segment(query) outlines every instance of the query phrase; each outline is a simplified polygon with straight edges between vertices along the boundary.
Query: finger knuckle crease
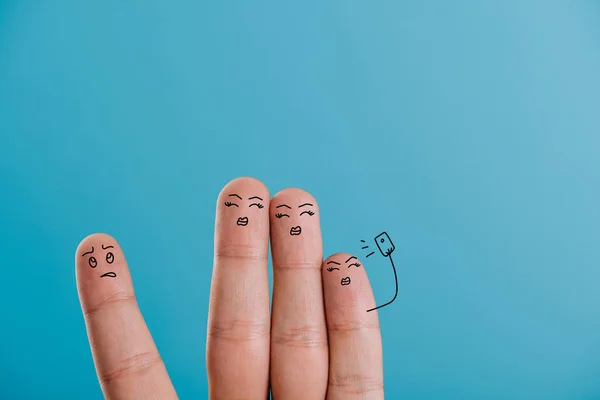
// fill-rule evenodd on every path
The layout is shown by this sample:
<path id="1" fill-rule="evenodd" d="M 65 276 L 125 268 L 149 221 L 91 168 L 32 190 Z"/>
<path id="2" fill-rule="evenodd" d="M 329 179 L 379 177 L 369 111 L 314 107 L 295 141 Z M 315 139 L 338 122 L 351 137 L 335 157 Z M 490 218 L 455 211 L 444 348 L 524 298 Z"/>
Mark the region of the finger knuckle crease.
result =
<path id="1" fill-rule="evenodd" d="M 118 363 L 118 366 L 107 371 L 99 376 L 99 380 L 101 384 L 107 384 L 131 375 L 140 374 L 158 364 L 162 362 L 160 355 L 154 352 L 144 352 L 124 359 Z"/>
<path id="2" fill-rule="evenodd" d="M 380 330 L 379 324 L 375 323 L 368 323 L 357 321 L 352 322 L 348 322 L 333 324 L 328 324 L 328 330 L 331 332 L 343 333 L 348 332 L 355 332 L 373 330 Z"/>
<path id="3" fill-rule="evenodd" d="M 346 375 L 332 375 L 329 380 L 328 387 L 350 394 L 364 394 L 379 391 L 383 391 L 383 381 L 380 377 L 362 374 L 350 374 Z"/>
<path id="4" fill-rule="evenodd" d="M 95 305 L 91 307 L 87 307 L 84 312 L 85 316 L 90 316 L 102 310 L 110 308 L 127 303 L 135 303 L 136 300 L 135 295 L 130 295 L 120 292 L 112 295 L 104 299 Z"/>
<path id="5" fill-rule="evenodd" d="M 296 261 L 287 261 L 278 263 L 275 265 L 275 269 L 283 271 L 288 270 L 315 270 L 321 273 L 322 266 L 322 262 L 318 260 L 300 260 Z"/>
<path id="6" fill-rule="evenodd" d="M 263 260 L 267 259 L 267 255 L 266 255 L 264 250 L 256 247 L 252 246 L 237 244 L 229 244 L 218 242 L 214 254 L 215 260 L 224 259 L 253 260 Z"/>
<path id="7" fill-rule="evenodd" d="M 250 341 L 262 338 L 269 334 L 270 326 L 268 322 L 262 322 L 243 320 L 234 320 L 232 321 L 216 323 L 211 325 L 207 333 L 209 337 L 223 340 L 236 341 Z"/>
<path id="8" fill-rule="evenodd" d="M 318 347 L 327 346 L 327 337 L 325 329 L 314 325 L 302 325 L 295 327 L 291 327 L 273 334 L 273 341 L 274 343 L 292 347 Z"/>

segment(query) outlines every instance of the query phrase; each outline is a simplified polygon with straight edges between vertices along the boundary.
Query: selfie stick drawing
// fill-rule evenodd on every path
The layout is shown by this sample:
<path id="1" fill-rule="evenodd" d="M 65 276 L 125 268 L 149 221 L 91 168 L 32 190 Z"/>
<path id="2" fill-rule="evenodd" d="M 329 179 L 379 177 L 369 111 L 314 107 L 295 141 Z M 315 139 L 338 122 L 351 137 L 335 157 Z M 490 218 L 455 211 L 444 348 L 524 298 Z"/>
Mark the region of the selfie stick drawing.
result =
<path id="1" fill-rule="evenodd" d="M 395 280 L 395 293 L 392 299 L 388 302 L 384 304 L 368 310 L 366 311 L 368 312 L 384 307 L 394 302 L 398 294 L 398 283 L 397 274 L 393 259 L 391 254 L 395 249 L 395 247 L 391 240 L 389 236 L 386 232 L 383 232 L 377 236 L 376 236 L 374 240 L 381 254 L 385 257 L 389 258 L 391 263 L 394 274 Z M 365 257 L 367 258 L 374 254 L 374 250 Z M 370 246 L 366 245 L 361 248 L 365 249 Z M 366 241 L 362 240 L 360 241 L 364 243 Z"/>

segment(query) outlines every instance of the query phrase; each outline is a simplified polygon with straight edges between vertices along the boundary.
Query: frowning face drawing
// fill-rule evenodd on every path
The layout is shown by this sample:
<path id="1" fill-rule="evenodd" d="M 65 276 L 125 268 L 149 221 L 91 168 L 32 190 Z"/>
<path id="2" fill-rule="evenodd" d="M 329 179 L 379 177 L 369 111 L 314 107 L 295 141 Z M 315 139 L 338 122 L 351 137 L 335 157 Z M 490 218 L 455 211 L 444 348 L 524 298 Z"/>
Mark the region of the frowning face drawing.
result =
<path id="1" fill-rule="evenodd" d="M 299 236 L 302 232 L 302 222 L 305 218 L 309 218 L 315 215 L 314 206 L 312 203 L 307 202 L 296 206 L 289 204 L 280 204 L 275 207 L 276 210 L 275 217 L 282 220 L 289 220 L 290 228 L 288 233 L 292 236 Z"/>
<path id="2" fill-rule="evenodd" d="M 112 271 L 111 265 L 115 260 L 115 256 L 111 249 L 115 249 L 113 245 L 107 245 L 101 244 L 101 249 L 96 248 L 92 246 L 91 249 L 85 252 L 80 256 L 84 257 L 88 257 L 87 262 L 90 268 L 95 269 L 99 268 L 99 278 L 116 278 L 117 275 L 116 272 Z"/>
<path id="3" fill-rule="evenodd" d="M 350 275 L 353 268 L 360 268 L 361 264 L 355 256 L 350 256 L 346 261 L 342 263 L 334 260 L 331 260 L 326 263 L 326 268 L 329 273 L 335 273 L 337 279 L 339 276 L 341 286 L 347 286 L 351 284 L 351 279 Z"/>
<path id="4" fill-rule="evenodd" d="M 236 212 L 237 216 L 236 225 L 242 227 L 248 226 L 251 221 L 251 218 L 253 210 L 260 210 L 264 208 L 263 202 L 263 198 L 256 196 L 249 197 L 245 200 L 238 193 L 232 193 L 227 196 L 227 200 L 224 203 L 225 207 L 230 208 L 232 212 Z"/>

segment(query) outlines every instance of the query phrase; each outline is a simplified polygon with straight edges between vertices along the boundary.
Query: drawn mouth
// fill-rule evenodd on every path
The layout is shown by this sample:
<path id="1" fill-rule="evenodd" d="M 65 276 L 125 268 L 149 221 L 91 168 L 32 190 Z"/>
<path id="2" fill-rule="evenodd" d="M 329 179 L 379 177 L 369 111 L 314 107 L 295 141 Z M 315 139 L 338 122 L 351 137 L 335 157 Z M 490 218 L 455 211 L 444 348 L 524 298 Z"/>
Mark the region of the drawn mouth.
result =
<path id="1" fill-rule="evenodd" d="M 248 225 L 248 217 L 241 217 L 237 219 L 237 225 L 240 226 L 244 226 Z"/>
<path id="2" fill-rule="evenodd" d="M 301 227 L 299 226 L 295 226 L 297 227 L 292 227 L 290 230 L 290 235 L 294 236 L 295 235 L 300 235 L 301 233 Z"/>
<path id="3" fill-rule="evenodd" d="M 116 277 L 116 273 L 112 272 L 108 272 L 106 273 L 102 275 L 101 274 L 101 278 L 106 277 L 112 277 L 112 278 Z"/>
<path id="4" fill-rule="evenodd" d="M 345 277 L 341 279 L 341 285 L 344 286 L 349 285 L 351 281 L 350 277 Z"/>

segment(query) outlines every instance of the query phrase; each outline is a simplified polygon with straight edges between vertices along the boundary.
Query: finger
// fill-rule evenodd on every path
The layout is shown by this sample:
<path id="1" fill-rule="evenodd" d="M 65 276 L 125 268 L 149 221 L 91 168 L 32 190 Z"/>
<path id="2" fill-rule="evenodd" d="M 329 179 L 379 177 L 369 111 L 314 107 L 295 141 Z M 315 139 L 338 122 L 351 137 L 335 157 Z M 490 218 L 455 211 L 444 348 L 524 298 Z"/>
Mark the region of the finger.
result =
<path id="1" fill-rule="evenodd" d="M 216 216 L 214 264 L 210 294 L 207 340 L 207 369 L 209 381 L 210 399 L 266 399 L 268 391 L 270 310 L 268 277 L 269 209 L 269 193 L 264 184 L 254 178 L 238 178 L 227 184 L 218 197 Z"/>
<path id="2" fill-rule="evenodd" d="M 328 354 L 326 325 L 323 305 L 321 267 L 323 255 L 318 206 L 314 198 L 308 193 L 299 189 L 285 189 L 272 198 L 270 207 L 273 268 L 273 309 L 271 335 L 271 382 L 273 397 L 283 399 L 323 399 L 326 395 Z"/>
<path id="3" fill-rule="evenodd" d="M 376 306 L 374 296 L 364 266 L 356 257 L 345 253 L 339 253 L 329 257 L 322 266 L 325 305 L 329 339 L 330 358 L 329 367 L 328 400 L 345 399 L 384 399 L 383 384 L 382 347 L 377 311 L 366 312 Z"/>
<path id="4" fill-rule="evenodd" d="M 178 398 L 149 331 L 137 304 L 129 271 L 124 255 L 118 243 L 111 236 L 104 234 L 93 234 L 82 240 L 76 252 L 76 277 L 78 291 L 97 374 L 103 392 L 106 399 L 136 399 L 149 398 L 174 399 Z"/>

